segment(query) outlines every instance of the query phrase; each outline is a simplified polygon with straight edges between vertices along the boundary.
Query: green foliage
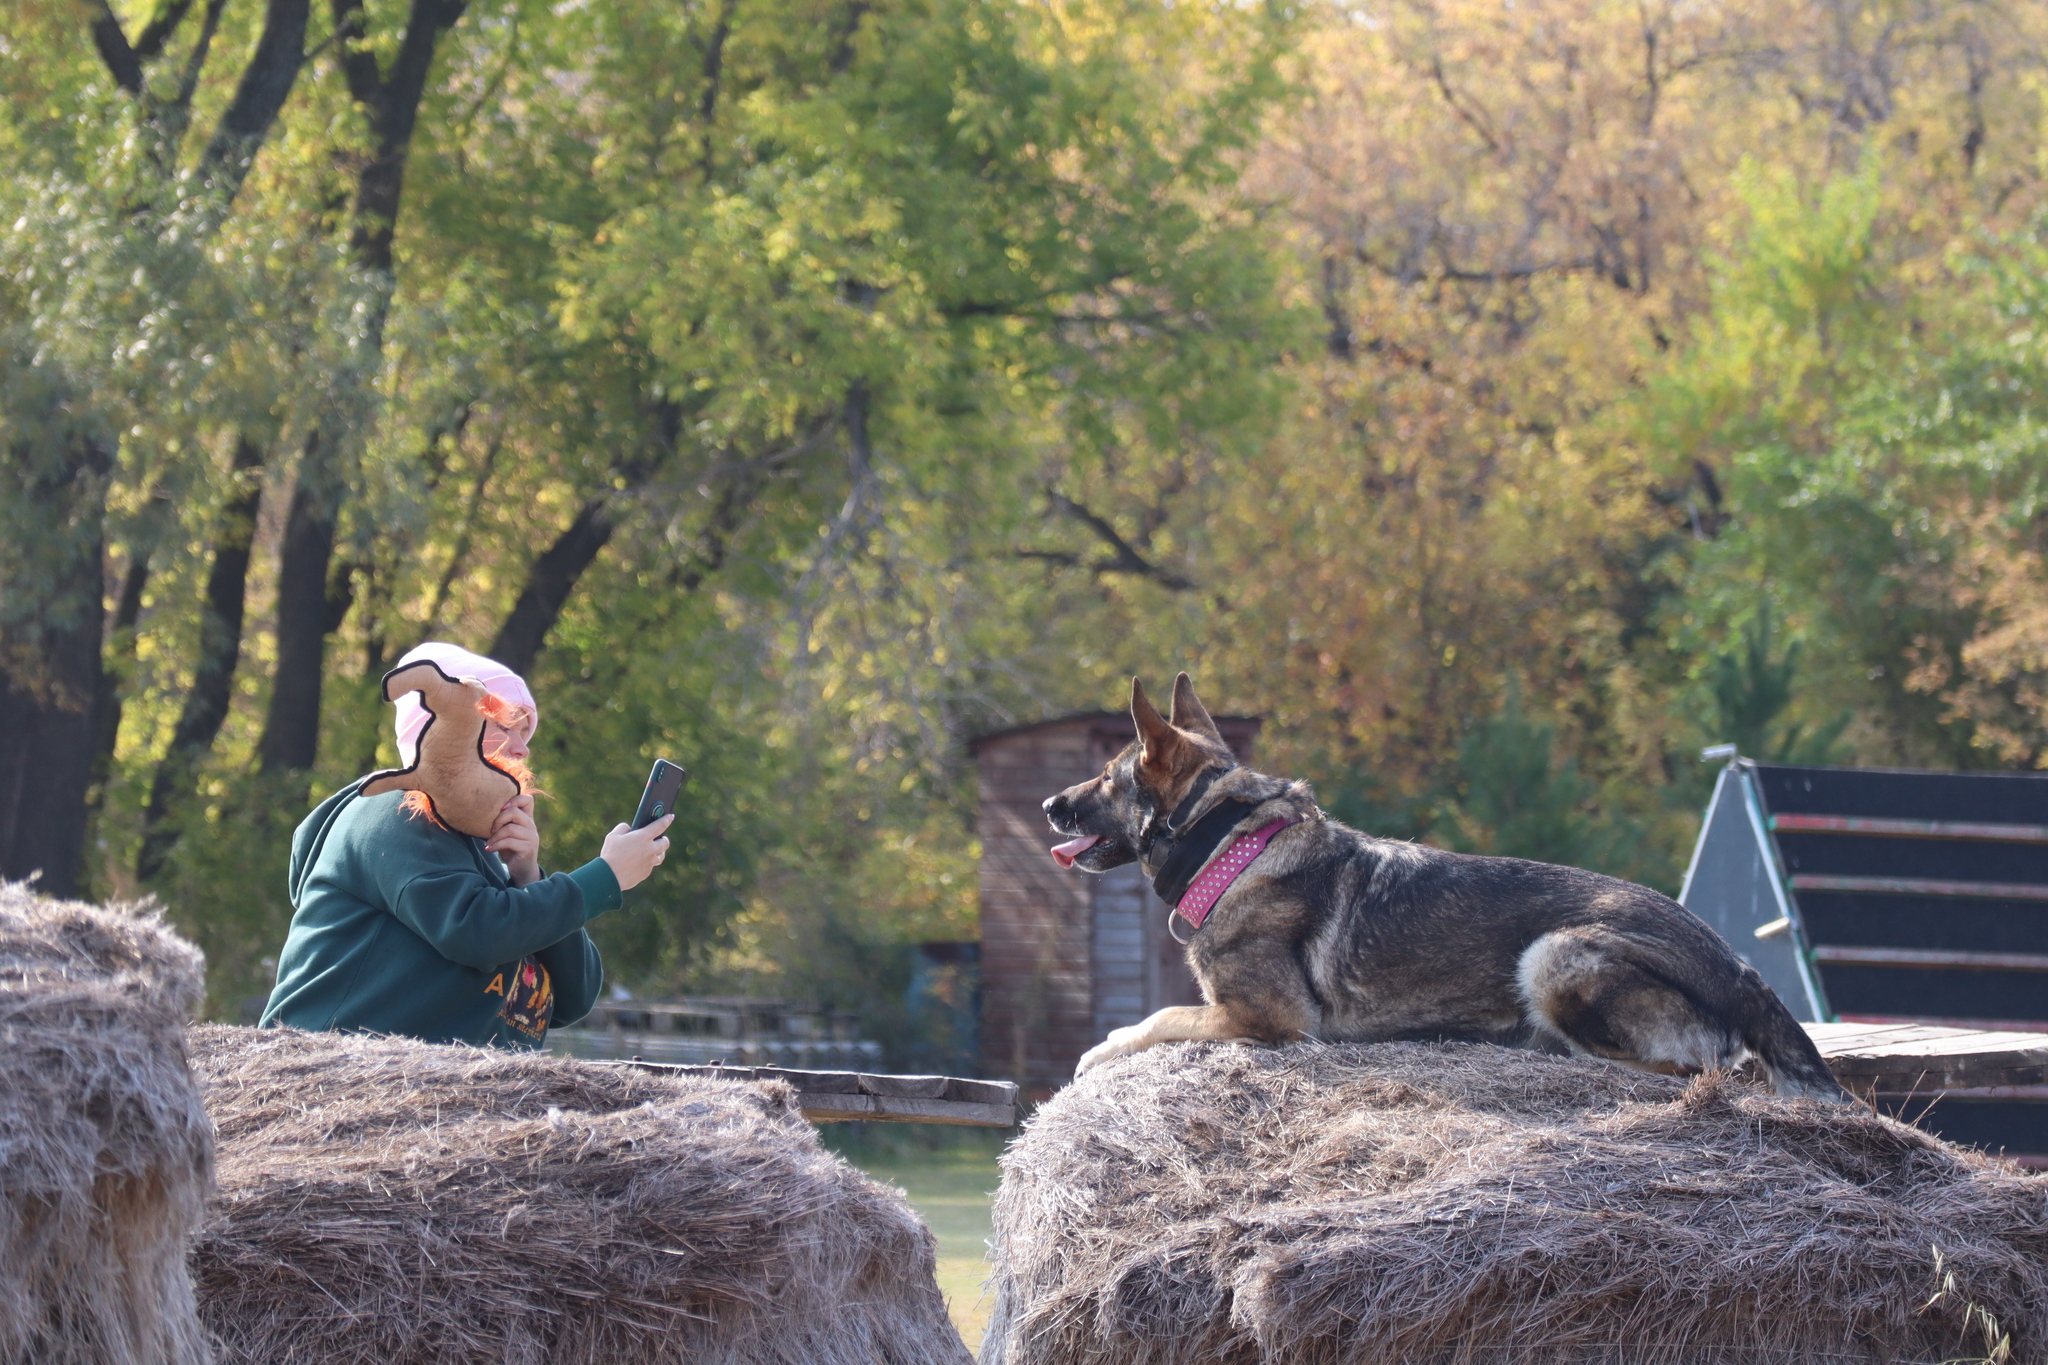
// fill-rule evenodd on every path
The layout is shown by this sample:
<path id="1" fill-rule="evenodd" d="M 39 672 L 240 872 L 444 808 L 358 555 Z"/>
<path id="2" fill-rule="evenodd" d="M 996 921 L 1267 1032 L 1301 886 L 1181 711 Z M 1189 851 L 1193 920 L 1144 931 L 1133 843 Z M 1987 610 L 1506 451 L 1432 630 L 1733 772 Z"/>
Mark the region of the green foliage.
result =
<path id="1" fill-rule="evenodd" d="M 1498 714 L 1474 728 L 1459 747 L 1457 768 L 1433 830 L 1446 846 L 1459 851 L 1529 859 L 1657 880 L 1655 872 L 1644 873 L 1637 868 L 1636 830 L 1627 816 L 1605 809 L 1596 785 L 1582 775 L 1574 758 L 1559 755 L 1556 728 L 1526 715 L 1518 686 L 1511 686 Z"/>
<path id="2" fill-rule="evenodd" d="M 155 891 L 214 961 L 213 1009 L 233 1014 L 261 988 L 288 915 L 281 882 L 290 829 L 309 801 L 393 757 L 377 675 L 423 637 L 487 648 L 568 528 L 598 524 L 600 553 L 569 572 L 531 674 L 544 716 L 534 755 L 548 865 L 590 857 L 658 753 L 692 769 L 668 870 L 595 928 L 615 975 L 645 991 L 727 980 L 864 1010 L 882 1034 L 907 1036 L 908 944 L 973 936 L 973 850 L 957 736 L 980 722 L 1086 691 L 1037 646 L 1017 544 L 1079 562 L 1098 533 L 1046 508 L 1106 470 L 1149 468 L 1246 434 L 1284 388 L 1272 365 L 1295 316 L 1235 177 L 1276 97 L 1289 22 L 1278 10 L 1199 11 L 1121 0 L 1051 10 L 950 0 L 569 6 L 476 3 L 439 40 L 407 157 L 394 280 L 363 269 L 348 205 L 381 133 L 339 63 L 365 53 L 391 78 L 407 9 L 370 4 L 358 40 L 312 28 L 310 62 L 232 199 L 195 174 L 262 15 L 234 6 L 209 38 L 188 15 L 136 91 L 116 89 L 77 14 L 35 6 L 7 24 L 6 41 L 47 61 L 10 68 L 0 209 L 18 223 L 0 258 L 16 361 L 6 381 L 11 480 L 55 480 L 3 549 L 7 607 L 44 626 L 57 608 L 27 593 L 106 540 L 111 579 L 143 582 L 133 629 L 109 644 L 122 715 L 96 825 L 98 887 L 132 891 L 142 806 L 195 672 L 215 531 L 239 444 L 261 451 L 264 507 L 230 714 L 167 828 L 179 837 Z M 277 622 L 267 615 L 288 502 L 307 480 L 339 497 L 318 766 L 306 773 L 258 774 Z M 81 480 L 70 456 L 92 436 L 108 468 Z M 83 541 L 67 550 L 47 528 L 57 501 Z M 115 8 L 131 38 L 148 16 Z"/>
<path id="3" fill-rule="evenodd" d="M 1710 658 L 1708 676 L 1716 723 L 1711 731 L 1719 742 L 1734 743 L 1741 755 L 1781 763 L 1823 765 L 1833 760 L 1841 735 L 1853 717 L 1846 711 L 1808 733 L 1804 722 L 1792 722 L 1773 733 L 1773 727 L 1792 701 L 1802 644 L 1794 640 L 1775 658 L 1774 621 L 1767 601 L 1743 628 L 1737 648 Z"/>
<path id="4" fill-rule="evenodd" d="M 1729 516 L 1716 538 L 1692 553 L 1675 644 L 1704 658 L 1721 738 L 1760 756 L 1813 762 L 1842 755 L 1849 736 L 1893 762 L 1980 767 L 2000 748 L 2012 759 L 2016 672 L 1986 688 L 1955 684 L 1981 667 L 1985 586 L 2008 538 L 2039 499 L 2045 464 L 2035 386 L 2048 375 L 2031 321 L 2038 311 L 2040 246 L 2034 232 L 1957 243 L 1939 263 L 1905 253 L 1882 219 L 1877 167 L 1804 193 L 1789 177 L 1749 174 L 1750 231 L 1723 270 L 1700 344 L 1701 367 L 1676 367 L 1662 379 L 1654 412 L 1685 414 L 1668 427 L 1702 457 L 1724 463 Z M 1772 662 L 1772 599 L 1785 603 L 1798 641 Z M 1743 643 L 1727 654 L 1707 647 L 1740 631 Z M 1782 711 L 1783 733 L 1765 733 Z"/>

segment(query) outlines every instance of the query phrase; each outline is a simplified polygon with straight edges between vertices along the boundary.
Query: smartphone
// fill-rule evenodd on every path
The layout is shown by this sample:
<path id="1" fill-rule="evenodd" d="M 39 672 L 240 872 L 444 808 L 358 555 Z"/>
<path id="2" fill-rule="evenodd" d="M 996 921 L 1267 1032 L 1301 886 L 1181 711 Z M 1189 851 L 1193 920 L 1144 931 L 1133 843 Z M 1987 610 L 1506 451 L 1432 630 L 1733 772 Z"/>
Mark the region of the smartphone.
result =
<path id="1" fill-rule="evenodd" d="M 677 797 L 687 775 L 685 769 L 664 759 L 658 759 L 654 764 L 630 827 L 637 830 L 674 811 Z"/>

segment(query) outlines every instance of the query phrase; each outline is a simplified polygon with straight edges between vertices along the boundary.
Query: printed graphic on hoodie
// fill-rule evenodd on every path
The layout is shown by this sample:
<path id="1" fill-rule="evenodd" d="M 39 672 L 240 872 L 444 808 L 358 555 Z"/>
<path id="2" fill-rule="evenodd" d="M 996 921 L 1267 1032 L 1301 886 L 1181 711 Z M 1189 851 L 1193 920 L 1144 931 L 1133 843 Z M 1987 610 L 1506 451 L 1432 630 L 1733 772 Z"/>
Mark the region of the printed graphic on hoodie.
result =
<path id="1" fill-rule="evenodd" d="M 507 984 L 507 973 L 501 972 L 494 976 L 485 992 L 504 996 L 505 1000 L 498 1017 L 513 1030 L 535 1040 L 543 1037 L 551 1020 L 553 1001 L 550 973 L 530 955 L 510 972 L 511 982 Z"/>

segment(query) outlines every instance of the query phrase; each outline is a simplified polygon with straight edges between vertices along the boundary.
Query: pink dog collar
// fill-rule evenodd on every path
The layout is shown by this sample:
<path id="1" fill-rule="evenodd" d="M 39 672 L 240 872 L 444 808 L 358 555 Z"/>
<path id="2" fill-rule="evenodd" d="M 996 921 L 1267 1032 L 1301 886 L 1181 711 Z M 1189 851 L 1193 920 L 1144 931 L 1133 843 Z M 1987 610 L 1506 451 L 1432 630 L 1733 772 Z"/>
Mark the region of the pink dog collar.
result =
<path id="1" fill-rule="evenodd" d="M 1238 838 L 1195 879 L 1175 907 L 1175 912 L 1185 918 L 1195 929 L 1199 929 L 1214 906 L 1246 868 L 1262 854 L 1270 840 L 1286 827 L 1301 822 L 1300 816 L 1275 820 L 1254 832 Z"/>

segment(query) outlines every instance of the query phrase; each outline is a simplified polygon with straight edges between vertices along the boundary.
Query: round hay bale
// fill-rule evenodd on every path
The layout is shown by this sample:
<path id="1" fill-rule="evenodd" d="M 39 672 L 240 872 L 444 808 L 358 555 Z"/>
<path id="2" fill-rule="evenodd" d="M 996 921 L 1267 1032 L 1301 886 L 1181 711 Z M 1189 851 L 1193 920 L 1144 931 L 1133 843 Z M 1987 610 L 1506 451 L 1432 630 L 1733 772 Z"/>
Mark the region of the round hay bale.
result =
<path id="1" fill-rule="evenodd" d="M 1043 1106 L 1007 1155 L 995 1208 L 994 1307 L 982 1365 L 1251 1365 L 1426 1365 L 1430 1362 L 1893 1362 L 1998 1357 L 2003 1340 L 2013 1362 L 2048 1359 L 2048 1180 L 1857 1108 L 1784 1100 L 1726 1075 L 1683 1082 L 1600 1063 L 1478 1045 L 1307 1045 L 1269 1049 L 1240 1044 L 1163 1046 L 1092 1070 Z"/>
<path id="2" fill-rule="evenodd" d="M 150 906 L 103 908 L 34 896 L 24 884 L 0 883 L 0 1362 L 71 1365 L 199 1365 L 209 1359 L 184 1261 L 188 1235 L 200 1223 L 212 1164 L 212 1134 L 185 1057 L 184 1020 L 203 995 L 203 963 L 199 952 L 163 926 Z"/>
<path id="3" fill-rule="evenodd" d="M 208 1026 L 193 1031 L 194 1056 L 219 1133 L 219 1189 L 193 1255 L 202 1313 L 222 1360 L 257 1365 L 632 1365 L 688 1361 L 695 1365 L 960 1365 L 969 1359 L 934 1280 L 934 1240 L 902 1197 L 825 1152 L 786 1085 L 675 1078 L 556 1057 L 350 1035 Z"/>

